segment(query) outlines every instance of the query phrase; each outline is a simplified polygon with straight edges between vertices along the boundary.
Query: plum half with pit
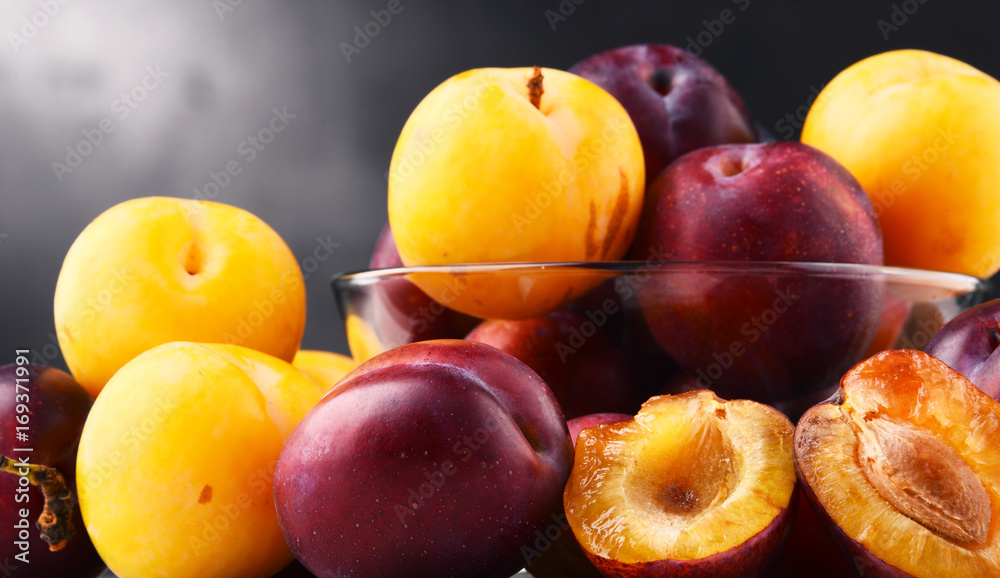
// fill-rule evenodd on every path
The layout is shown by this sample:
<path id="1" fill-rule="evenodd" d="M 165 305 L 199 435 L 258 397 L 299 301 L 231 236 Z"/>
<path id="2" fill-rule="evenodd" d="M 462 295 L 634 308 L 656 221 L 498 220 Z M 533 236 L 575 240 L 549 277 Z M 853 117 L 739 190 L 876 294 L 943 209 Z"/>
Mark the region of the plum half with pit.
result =
<path id="1" fill-rule="evenodd" d="M 652 397 L 632 420 L 584 429 L 578 438 L 573 469 L 563 497 L 568 522 L 591 562 L 606 576 L 652 577 L 657 576 L 758 576 L 777 553 L 789 535 L 795 515 L 797 483 L 792 458 L 793 426 L 786 416 L 769 406 L 746 400 L 723 401 L 706 389 L 673 396 Z"/>
<path id="2" fill-rule="evenodd" d="M 959 578 L 1000 577 L 1000 445 L 1000 405 L 960 374 L 925 352 L 902 349 L 884 351 L 858 364 L 843 377 L 838 396 L 807 411 L 799 421 L 794 438 L 795 464 L 806 495 L 834 540 L 863 576 Z"/>
<path id="3" fill-rule="evenodd" d="M 87 534 L 76 499 L 75 473 L 77 449 L 84 424 L 94 400 L 70 375 L 56 368 L 30 364 L 22 356 L 23 364 L 13 363 L 0 367 L 0 454 L 15 460 L 28 457 L 29 463 L 54 468 L 61 473 L 72 495 L 73 513 L 71 519 L 75 534 L 60 550 L 52 551 L 49 543 L 43 540 L 35 524 L 43 510 L 44 498 L 40 487 L 22 484 L 21 476 L 0 472 L 0 499 L 5 515 L 0 532 L 0 559 L 13 569 L 15 576 L 47 578 L 54 576 L 95 577 L 105 568 Z M 23 528 L 14 527 L 27 519 L 29 537 L 25 548 L 18 546 Z M 15 557 L 28 552 L 28 564 Z M 22 518 L 20 509 L 27 509 L 29 515 Z M 31 452 L 18 452 L 17 448 L 31 448 Z"/>

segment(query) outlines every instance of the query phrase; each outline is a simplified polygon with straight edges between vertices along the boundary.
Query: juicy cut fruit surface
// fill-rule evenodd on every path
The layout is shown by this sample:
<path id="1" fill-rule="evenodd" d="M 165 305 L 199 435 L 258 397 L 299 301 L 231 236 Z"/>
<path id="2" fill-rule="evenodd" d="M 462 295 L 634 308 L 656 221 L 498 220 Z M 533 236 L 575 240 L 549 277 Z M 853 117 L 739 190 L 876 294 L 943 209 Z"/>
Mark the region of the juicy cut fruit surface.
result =
<path id="1" fill-rule="evenodd" d="M 563 496 L 568 520 L 583 548 L 601 571 L 625 575 L 643 575 L 656 569 L 684 570 L 693 575 L 715 572 L 752 575 L 776 552 L 790 527 L 789 511 L 796 484 L 792 460 L 792 425 L 783 414 L 767 406 L 746 400 L 724 401 L 707 391 L 696 391 L 674 396 L 657 396 L 646 402 L 634 420 L 584 429 L 578 438 L 574 468 Z"/>
<path id="2" fill-rule="evenodd" d="M 795 437 L 795 461 L 807 493 L 844 551 L 885 576 L 1000 576 L 1000 535 L 996 532 L 1000 513 L 1000 449 L 995 442 L 1000 431 L 1000 405 L 951 368 L 926 353 L 910 350 L 889 350 L 867 359 L 844 376 L 838 398 L 810 409 L 800 420 Z"/>

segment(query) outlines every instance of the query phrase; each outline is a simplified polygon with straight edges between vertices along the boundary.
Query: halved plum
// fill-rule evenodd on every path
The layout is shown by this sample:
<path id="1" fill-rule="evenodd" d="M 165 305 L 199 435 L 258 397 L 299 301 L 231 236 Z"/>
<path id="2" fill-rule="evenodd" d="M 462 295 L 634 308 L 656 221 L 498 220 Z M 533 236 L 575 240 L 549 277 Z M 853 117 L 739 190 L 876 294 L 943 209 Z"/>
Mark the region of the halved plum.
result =
<path id="1" fill-rule="evenodd" d="M 795 433 L 795 463 L 806 494 L 839 546 L 864 576 L 1000 577 L 1000 446 L 995 442 L 1000 434 L 1000 404 L 938 359 L 916 350 L 887 350 L 862 362 L 844 376 L 837 397 L 812 408 L 801 418 Z"/>
<path id="2" fill-rule="evenodd" d="M 769 406 L 746 400 L 723 401 L 705 389 L 673 396 L 656 396 L 645 403 L 633 420 L 583 429 L 577 443 L 574 466 L 563 497 L 568 522 L 588 557 L 607 576 L 758 576 L 787 538 L 795 516 L 796 478 L 792 461 L 793 426 L 785 416 Z"/>

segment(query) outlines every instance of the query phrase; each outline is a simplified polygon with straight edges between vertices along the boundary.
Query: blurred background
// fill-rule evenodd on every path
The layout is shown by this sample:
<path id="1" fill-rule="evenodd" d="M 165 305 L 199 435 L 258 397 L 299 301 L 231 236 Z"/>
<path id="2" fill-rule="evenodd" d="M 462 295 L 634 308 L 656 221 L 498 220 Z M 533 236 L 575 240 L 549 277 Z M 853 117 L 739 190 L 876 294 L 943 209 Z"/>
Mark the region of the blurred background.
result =
<path id="1" fill-rule="evenodd" d="M 628 2 L 605 0 L 510 0 L 503 2 L 399 0 L 402 9 L 385 21 L 388 0 L 328 1 L 178 0 L 3 0 L 0 27 L 0 363 L 13 362 L 14 348 L 29 348 L 50 364 L 65 368 L 54 335 L 52 299 L 63 256 L 82 229 L 100 213 L 123 200 L 152 195 L 196 198 L 230 160 L 243 168 L 213 198 L 254 212 L 282 235 L 306 270 L 309 312 L 303 347 L 348 352 L 329 284 L 334 273 L 365 268 L 376 237 L 386 218 L 386 173 L 395 141 L 408 115 L 426 93 L 451 75 L 474 67 L 540 65 L 564 69 L 594 53 L 625 44 L 654 42 L 693 46 L 731 81 L 758 122 L 780 139 L 797 138 L 809 102 L 834 75 L 857 60 L 892 48 L 924 48 L 963 60 L 1000 78 L 1000 53 L 995 44 L 998 7 L 995 3 L 931 0 L 808 2 L 749 0 Z M 251 141 L 277 116 L 285 128 L 268 143 L 253 148 Z M 337 245 L 326 259 L 307 262 L 319 245 Z M 725 8 L 736 13 L 730 24 L 714 23 Z"/>

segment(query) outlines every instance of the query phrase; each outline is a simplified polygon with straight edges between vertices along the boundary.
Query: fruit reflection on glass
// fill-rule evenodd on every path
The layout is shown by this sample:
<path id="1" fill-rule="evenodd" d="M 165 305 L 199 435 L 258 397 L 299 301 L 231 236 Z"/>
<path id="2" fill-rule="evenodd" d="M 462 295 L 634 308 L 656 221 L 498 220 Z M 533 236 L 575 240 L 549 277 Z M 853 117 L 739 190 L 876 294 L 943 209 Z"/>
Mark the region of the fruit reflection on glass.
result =
<path id="1" fill-rule="evenodd" d="M 995 442 L 1000 431 L 1000 404 L 935 357 L 915 350 L 889 350 L 866 360 L 845 374 L 837 398 L 809 409 L 800 420 L 794 438 L 795 464 L 807 495 L 839 546 L 865 575 L 980 578 L 1000 575 L 1000 502 L 997 498 L 1000 487 L 1000 450 Z"/>
<path id="2" fill-rule="evenodd" d="M 622 104 L 634 122 L 642 144 L 647 182 L 653 181 L 667 165 L 680 156 L 698 148 L 730 143 L 749 143 L 757 141 L 757 132 L 741 98 L 723 76 L 708 63 L 683 49 L 669 45 L 646 44 L 621 47 L 596 54 L 574 65 L 570 70 L 604 88 Z"/>
<path id="3" fill-rule="evenodd" d="M 93 398 L 71 377 L 59 369 L 35 365 L 11 363 L 0 367 L 0 454 L 14 460 L 27 459 L 28 463 L 55 468 L 61 473 L 73 498 L 73 513 L 71 521 L 76 534 L 59 550 L 52 551 L 49 544 L 41 538 L 35 524 L 43 510 L 43 493 L 38 487 L 23 484 L 19 476 L 0 471 L 0 488 L 4 515 L 0 535 L 0 559 L 15 576 L 46 578 L 57 576 L 94 577 L 105 568 L 89 537 L 76 502 L 76 465 L 78 444 Z M 31 448 L 31 452 L 18 452 L 14 448 Z"/>
<path id="4" fill-rule="evenodd" d="M 869 195 L 882 221 L 885 240 L 885 264 L 963 273 L 986 279 L 1000 268 L 1000 139 L 1000 82 L 973 67 L 955 59 L 923 50 L 897 50 L 874 55 L 847 68 L 827 84 L 809 111 L 802 130 L 801 140 L 828 153 L 853 173 Z"/>
<path id="5" fill-rule="evenodd" d="M 480 576 L 509 577 L 526 563 L 522 549 L 559 518 L 562 491 L 572 462 L 572 448 L 565 421 L 553 396 L 537 374 L 515 358 L 489 346 L 459 339 L 417 342 L 382 353 L 357 367 L 303 419 L 284 445 L 275 473 L 274 497 L 281 528 L 296 557 L 317 576 Z"/>
<path id="6" fill-rule="evenodd" d="M 131 199 L 108 209 L 87 226 L 70 247 L 59 274 L 55 292 L 54 314 L 59 344 L 72 375 L 95 397 L 110 377 L 128 361 L 151 347 L 173 341 L 190 341 L 244 345 L 291 362 L 301 340 L 305 322 L 305 290 L 301 272 L 292 252 L 274 230 L 249 212 L 225 204 L 161 197 Z"/>
<path id="7" fill-rule="evenodd" d="M 405 123 L 392 157 L 389 174 L 388 214 L 399 252 L 406 266 L 466 263 L 533 261 L 547 262 L 613 260 L 623 257 L 632 239 L 642 203 L 645 180 L 642 148 L 633 123 L 618 101 L 597 85 L 565 71 L 539 68 L 473 69 L 446 80 L 423 99 Z M 477 317 L 517 319 L 539 317 L 581 295 L 601 279 L 543 280 L 529 287 L 519 283 L 517 277 L 500 275 L 471 286 L 456 276 L 441 282 L 414 274 L 410 278 L 436 301 Z"/>
<path id="8" fill-rule="evenodd" d="M 649 188 L 639 230 L 629 257 L 635 260 L 690 261 L 750 261 L 882 264 L 882 243 L 878 220 L 868 198 L 855 179 L 832 158 L 811 147 L 790 141 L 769 144 L 727 145 L 698 149 L 673 162 Z M 702 383 L 728 397 L 747 397 L 766 402 L 792 402 L 833 384 L 863 353 L 877 327 L 885 288 L 874 279 L 826 279 L 821 276 L 733 275 L 724 278 L 694 269 L 689 275 L 664 277 L 670 282 L 649 282 L 640 289 L 639 301 L 651 332 L 663 349 Z"/>
<path id="9" fill-rule="evenodd" d="M 466 339 L 491 345 L 517 358 L 536 371 L 553 392 L 567 419 L 598 412 L 636 412 L 646 397 L 637 389 L 625 353 L 598 332 L 584 339 L 580 332 L 589 322 L 585 315 L 568 309 L 560 309 L 542 318 L 516 321 L 502 320 L 485 320 L 467 335 Z"/>
<path id="10" fill-rule="evenodd" d="M 777 553 L 788 536 L 794 516 L 796 478 L 792 460 L 792 426 L 787 417 L 769 406 L 746 400 L 723 401 L 707 390 L 650 398 L 633 420 L 584 429 L 578 438 L 573 470 L 563 496 L 568 522 L 588 557 L 605 575 L 645 577 L 669 575 L 698 576 L 756 576 Z"/>
<path id="11" fill-rule="evenodd" d="M 383 348 L 389 348 L 419 341 L 449 338 L 461 338 L 478 323 L 477 319 L 458 312 L 431 298 L 418 287 L 407 279 L 401 277 L 379 285 L 373 296 L 373 335 L 365 337 L 363 328 L 355 332 L 349 331 L 349 343 L 361 345 L 351 349 L 359 363 L 366 360 Z M 398 252 L 391 227 L 387 224 L 379 235 L 369 263 L 371 269 L 404 267 Z M 367 346 L 367 340 L 373 337 L 380 347 Z"/>
<path id="12" fill-rule="evenodd" d="M 83 431 L 77 462 L 79 498 L 84 520 L 101 557 L 119 578 L 161 575 L 180 577 L 241 576 L 269 577 L 293 560 L 278 525 L 272 494 L 273 470 L 283 443 L 300 419 L 323 396 L 324 390 L 286 362 L 241 346 L 176 342 L 156 347 L 131 360 L 115 374 L 94 404 Z"/>

